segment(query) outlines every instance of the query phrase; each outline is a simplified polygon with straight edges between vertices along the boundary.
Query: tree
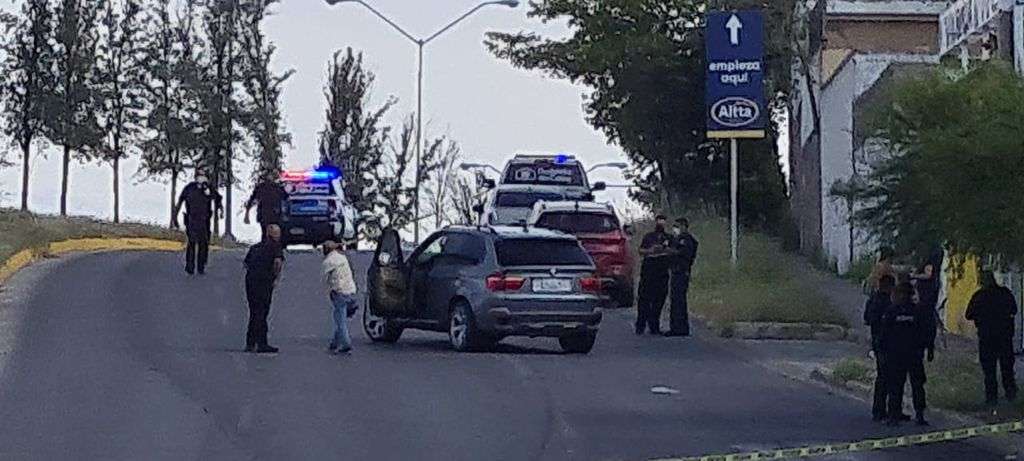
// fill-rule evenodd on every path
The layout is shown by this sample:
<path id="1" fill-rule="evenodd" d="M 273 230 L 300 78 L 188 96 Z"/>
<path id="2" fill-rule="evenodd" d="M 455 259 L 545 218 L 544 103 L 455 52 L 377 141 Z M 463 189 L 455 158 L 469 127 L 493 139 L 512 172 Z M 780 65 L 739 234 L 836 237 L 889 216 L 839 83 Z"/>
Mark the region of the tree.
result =
<path id="1" fill-rule="evenodd" d="M 374 75 L 363 67 L 362 54 L 356 54 L 350 47 L 343 52 L 336 52 L 328 64 L 327 82 L 324 88 L 324 95 L 327 101 L 325 126 L 320 133 L 319 146 L 321 163 L 340 167 L 344 173 L 344 195 L 360 214 L 359 232 L 362 238 L 368 238 L 370 230 L 380 228 L 374 217 L 378 179 L 377 175 L 381 160 L 385 153 L 385 146 L 390 130 L 382 125 L 383 117 L 395 103 L 393 97 L 376 109 L 369 108 Z"/>
<path id="2" fill-rule="evenodd" d="M 378 171 L 379 177 L 390 179 L 386 181 L 378 181 L 377 201 L 376 207 L 381 219 L 377 222 L 371 222 L 368 234 L 374 237 L 380 234 L 381 229 L 389 227 L 402 230 L 414 221 L 414 187 L 409 186 L 410 181 L 406 178 L 415 164 L 415 116 L 410 116 L 406 120 L 396 138 L 389 140 L 387 154 L 381 163 Z"/>
<path id="3" fill-rule="evenodd" d="M 462 224 L 469 225 L 477 221 L 478 215 L 473 209 L 479 202 L 486 190 L 482 190 L 477 186 L 480 182 L 473 182 L 465 178 L 460 177 L 456 179 L 452 193 L 451 202 L 453 214 L 450 217 L 452 224 Z"/>
<path id="4" fill-rule="evenodd" d="M 97 9 L 96 2 L 84 0 L 59 0 L 55 12 L 56 20 L 54 58 L 56 76 L 52 91 L 48 95 L 46 107 L 47 113 L 45 128 L 50 141 L 63 147 L 60 210 L 62 217 L 67 215 L 69 168 L 72 157 L 88 161 L 102 141 L 96 113 L 97 95 L 93 86 L 98 38 Z"/>
<path id="5" fill-rule="evenodd" d="M 906 79 L 890 88 L 881 104 L 869 116 L 869 126 L 877 154 L 868 173 L 849 182 L 836 184 L 831 190 L 834 195 L 854 201 L 858 205 L 851 219 L 853 223 L 867 230 L 875 240 L 907 254 L 942 243 L 955 254 L 984 256 L 993 255 L 1003 265 L 1024 263 L 1024 240 L 1010 230 L 1024 227 L 1024 203 L 1011 197 L 1024 187 L 1024 104 L 1024 82 L 1006 63 L 988 63 L 964 76 L 951 76 L 942 70 L 923 77 Z"/>
<path id="6" fill-rule="evenodd" d="M 445 137 L 440 137 L 427 143 L 427 156 L 434 160 L 433 164 L 426 175 L 427 179 L 423 182 L 425 195 L 428 202 L 426 207 L 428 214 L 433 216 L 435 229 L 440 229 L 446 224 L 453 223 L 454 216 L 452 204 L 453 198 L 457 188 L 458 174 L 460 170 L 461 150 L 457 143 Z"/>
<path id="7" fill-rule="evenodd" d="M 242 83 L 241 53 L 239 49 L 240 17 L 239 0 L 203 0 L 204 7 L 202 16 L 204 35 L 202 60 L 197 62 L 199 78 L 190 82 L 189 87 L 199 101 L 204 132 L 202 138 L 205 144 L 202 157 L 198 167 L 205 171 L 214 185 L 225 188 L 225 219 L 224 228 L 225 236 L 231 237 L 233 216 L 232 210 L 234 181 L 233 158 L 234 145 L 239 136 L 235 129 L 235 124 L 242 116 L 235 94 L 236 85 Z M 219 232 L 220 224 L 219 218 L 214 224 L 214 233 Z"/>
<path id="8" fill-rule="evenodd" d="M 106 142 L 99 153 L 100 160 L 110 163 L 113 173 L 113 222 L 120 222 L 120 160 L 127 157 L 127 151 L 135 142 L 141 128 L 144 90 L 144 61 L 142 21 L 142 6 L 138 0 L 106 1 L 102 14 L 103 34 L 99 43 L 94 85 L 99 99 L 99 126 Z"/>
<path id="9" fill-rule="evenodd" d="M 283 160 L 282 144 L 291 144 L 291 135 L 284 130 L 280 102 L 283 84 L 295 71 L 291 70 L 276 75 L 270 67 L 276 47 L 271 43 L 267 43 L 261 25 L 268 13 L 269 6 L 278 0 L 247 0 L 242 7 L 242 19 L 241 48 L 244 54 L 244 65 L 243 82 L 248 100 L 244 111 L 243 124 L 253 136 L 257 145 L 257 167 L 254 172 L 254 176 L 259 179 L 274 179 L 280 174 Z"/>
<path id="10" fill-rule="evenodd" d="M 3 102 L 4 131 L 20 147 L 22 164 L 21 211 L 28 211 L 31 147 L 44 131 L 45 126 L 44 107 L 47 103 L 46 95 L 51 91 L 54 78 L 52 70 L 53 50 L 51 43 L 53 36 L 53 12 L 48 0 L 26 0 L 21 6 L 21 15 L 14 30 L 12 39 L 5 44 Z"/>
<path id="11" fill-rule="evenodd" d="M 638 184 L 633 196 L 652 208 L 679 207 L 708 207 L 722 211 L 727 210 L 729 183 L 727 151 L 721 142 L 708 140 L 705 135 L 704 106 L 698 102 L 703 94 L 705 77 L 703 27 L 707 2 L 688 0 L 667 0 L 651 2 L 624 0 L 540 0 L 532 3 L 529 16 L 543 21 L 568 20 L 572 35 L 563 39 L 547 39 L 533 33 L 488 33 L 486 45 L 493 54 L 521 68 L 542 71 L 551 76 L 586 85 L 592 90 L 583 103 L 588 122 L 625 150 L 634 165 L 629 176 Z M 778 215 L 785 205 L 785 186 L 774 145 L 768 140 L 746 147 L 741 168 L 744 187 L 756 183 L 756 189 L 768 195 L 754 198 L 741 211 L 748 222 L 770 226 L 773 222 L 757 222 L 760 216 Z"/>
<path id="12" fill-rule="evenodd" d="M 161 0 L 154 0 L 148 9 L 152 18 L 153 27 L 147 29 L 145 40 L 145 63 L 149 84 L 145 86 L 147 107 L 144 117 L 144 124 L 150 136 L 141 143 L 142 154 L 139 174 L 145 177 L 157 177 L 170 176 L 170 192 L 169 211 L 173 214 L 179 178 L 188 168 L 196 166 L 194 161 L 202 150 L 202 129 L 199 118 L 201 102 L 195 96 L 196 92 L 190 90 L 191 86 L 202 80 L 198 73 L 202 50 L 198 43 L 195 23 L 198 7 L 197 0 L 184 0 L 173 21 L 169 3 Z"/>

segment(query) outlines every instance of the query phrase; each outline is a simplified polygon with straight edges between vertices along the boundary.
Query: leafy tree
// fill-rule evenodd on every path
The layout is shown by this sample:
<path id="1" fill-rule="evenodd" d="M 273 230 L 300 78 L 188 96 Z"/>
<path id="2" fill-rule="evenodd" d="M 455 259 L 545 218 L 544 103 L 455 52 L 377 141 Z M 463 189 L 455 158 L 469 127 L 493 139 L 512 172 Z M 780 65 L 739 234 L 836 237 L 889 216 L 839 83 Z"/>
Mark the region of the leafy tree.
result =
<path id="1" fill-rule="evenodd" d="M 321 163 L 339 166 L 344 171 L 344 195 L 360 214 L 359 233 L 364 238 L 368 238 L 379 225 L 374 217 L 379 179 L 377 175 L 381 160 L 385 153 L 385 145 L 390 129 L 383 126 L 383 117 L 395 103 L 393 97 L 377 108 L 369 108 L 374 75 L 363 67 L 362 56 L 350 48 L 336 52 L 329 63 L 324 95 L 327 101 L 325 126 L 320 133 L 319 146 Z"/>
<path id="2" fill-rule="evenodd" d="M 101 135 L 96 114 L 97 95 L 93 86 L 93 75 L 95 71 L 98 39 L 98 6 L 96 2 L 85 0 L 58 0 L 55 12 L 56 20 L 54 58 L 56 77 L 46 105 L 47 114 L 45 126 L 49 140 L 63 147 L 60 210 L 62 217 L 67 215 L 69 168 L 72 156 L 83 160 L 91 159 L 101 142 Z"/>
<path id="3" fill-rule="evenodd" d="M 586 85 L 591 91 L 584 104 L 587 121 L 627 153 L 634 166 L 629 175 L 637 185 L 634 197 L 652 208 L 677 207 L 708 207 L 725 211 L 728 203 L 728 158 L 722 143 L 706 139 L 704 106 L 701 102 L 705 80 L 703 25 L 707 3 L 693 0 L 667 0 L 640 2 L 629 0 L 539 0 L 531 3 L 530 17 L 544 21 L 567 20 L 572 34 L 562 39 L 544 38 L 534 33 L 489 33 L 486 43 L 492 53 L 517 67 L 542 71 L 551 76 Z M 754 197 L 740 210 L 748 222 L 765 225 L 776 224 L 760 220 L 765 216 L 778 217 L 785 204 L 785 187 L 773 142 L 768 140 L 758 143 L 745 143 L 741 165 L 742 185 L 764 195 Z"/>
<path id="4" fill-rule="evenodd" d="M 202 150 L 202 130 L 199 118 L 199 101 L 190 87 L 199 80 L 198 71 L 202 48 L 199 46 L 195 23 L 198 13 L 198 0 L 185 0 L 173 18 L 170 4 L 162 0 L 154 0 L 147 8 L 153 26 L 146 29 L 145 44 L 145 66 L 149 84 L 145 86 L 147 106 L 143 124 L 150 136 L 141 143 L 142 154 L 139 174 L 145 177 L 157 177 L 170 176 L 170 192 L 169 209 L 172 214 L 177 196 L 177 186 L 181 175 L 189 168 L 194 166 L 194 161 Z"/>
<path id="5" fill-rule="evenodd" d="M 100 159 L 110 164 L 113 172 L 113 222 L 120 222 L 120 160 L 127 157 L 127 149 L 136 142 L 141 127 L 144 91 L 144 38 L 142 26 L 143 12 L 141 3 L 137 0 L 120 0 L 119 2 L 109 1 L 105 3 L 102 13 L 103 33 L 99 43 L 94 85 L 97 93 L 99 110 L 99 127 L 106 141 L 99 152 Z"/>
<path id="6" fill-rule="evenodd" d="M 280 173 L 283 159 L 282 144 L 291 144 L 291 135 L 284 130 L 280 102 L 283 83 L 295 72 L 291 70 L 276 75 L 271 68 L 271 63 L 276 47 L 271 43 L 267 43 L 261 24 L 268 14 L 268 8 L 278 0 L 249 0 L 242 4 L 242 18 L 241 49 L 243 50 L 244 66 L 243 82 L 248 98 L 244 112 L 243 124 L 251 133 L 257 145 L 257 167 L 253 174 L 260 179 L 276 178 Z"/>
<path id="7" fill-rule="evenodd" d="M 877 154 L 867 174 L 850 182 L 837 184 L 831 189 L 834 195 L 854 201 L 857 205 L 851 222 L 865 229 L 879 242 L 909 253 L 942 243 L 957 254 L 994 255 L 1004 265 L 1024 263 L 1024 241 L 1012 230 L 1024 227 L 1024 202 L 1012 199 L 1012 194 L 1024 187 L 1024 106 L 1024 81 L 1004 63 L 988 63 L 964 76 L 939 71 L 923 77 L 908 78 L 890 88 L 881 104 L 869 116 L 869 124 Z"/>
<path id="8" fill-rule="evenodd" d="M 21 7 L 21 16 L 17 19 L 12 38 L 4 44 L 5 57 L 3 64 L 4 81 L 2 94 L 3 104 L 4 131 L 21 150 L 22 168 L 21 211 L 28 211 L 31 147 L 44 131 L 46 118 L 44 108 L 47 103 L 47 95 L 52 89 L 54 78 L 52 70 L 53 50 L 52 45 L 54 21 L 53 11 L 48 0 L 26 0 Z"/>

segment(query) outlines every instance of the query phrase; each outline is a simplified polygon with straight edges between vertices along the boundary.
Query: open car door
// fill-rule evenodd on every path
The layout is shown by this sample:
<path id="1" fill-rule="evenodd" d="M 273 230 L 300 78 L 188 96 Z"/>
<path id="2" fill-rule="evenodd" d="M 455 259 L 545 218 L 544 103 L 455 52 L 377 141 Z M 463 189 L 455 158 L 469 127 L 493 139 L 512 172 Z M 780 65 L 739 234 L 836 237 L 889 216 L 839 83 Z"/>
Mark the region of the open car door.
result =
<path id="1" fill-rule="evenodd" d="M 407 299 L 409 288 L 408 272 L 401 245 L 401 239 L 396 229 L 388 228 L 383 231 L 378 243 L 368 274 L 369 301 L 368 306 L 373 315 L 387 318 L 400 317 L 406 314 L 408 309 Z"/>

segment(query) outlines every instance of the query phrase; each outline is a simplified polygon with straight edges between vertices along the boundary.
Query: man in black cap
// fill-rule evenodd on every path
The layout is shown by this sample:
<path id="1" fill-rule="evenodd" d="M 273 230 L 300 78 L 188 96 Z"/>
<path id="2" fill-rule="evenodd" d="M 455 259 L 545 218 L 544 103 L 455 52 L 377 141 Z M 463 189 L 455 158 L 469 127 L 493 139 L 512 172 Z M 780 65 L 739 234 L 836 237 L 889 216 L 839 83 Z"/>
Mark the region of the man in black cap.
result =
<path id="1" fill-rule="evenodd" d="M 979 359 L 984 375 L 984 381 L 986 402 L 990 405 L 997 405 L 999 391 L 996 370 L 998 364 L 1002 377 L 1002 382 L 1007 400 L 1012 401 L 1016 399 L 1018 389 L 1015 379 L 1014 365 L 1013 336 L 1015 328 L 1014 319 L 1017 313 L 1018 307 L 1012 291 L 998 284 L 993 273 L 985 270 L 981 276 L 981 287 L 971 298 L 966 313 L 966 319 L 975 322 L 979 344 Z"/>
<path id="2" fill-rule="evenodd" d="M 204 173 L 197 171 L 194 181 L 186 186 L 181 193 L 173 211 L 173 228 L 179 228 L 178 215 L 183 206 L 185 210 L 185 219 L 187 242 L 185 271 L 190 275 L 194 274 L 197 269 L 199 274 L 204 274 L 208 259 L 208 255 L 211 232 L 211 221 L 214 207 L 222 217 L 223 213 L 222 200 L 220 195 L 209 183 Z"/>
<path id="3" fill-rule="evenodd" d="M 280 225 L 284 202 L 287 200 L 287 193 L 284 189 L 278 182 L 266 179 L 262 179 L 255 187 L 252 194 L 245 204 L 245 209 L 244 222 L 249 225 L 250 221 L 250 210 L 256 205 L 257 211 L 256 219 L 260 226 L 262 234 L 261 238 L 265 240 L 267 226 L 274 224 Z"/>
<path id="4" fill-rule="evenodd" d="M 244 262 L 246 268 L 245 285 L 246 293 L 250 314 L 247 333 L 246 352 L 271 353 L 276 353 L 279 349 L 268 344 L 268 326 L 267 319 L 269 315 L 274 288 L 280 276 L 284 259 L 283 249 L 280 243 L 281 233 L 280 227 L 275 224 L 269 224 L 265 230 L 266 238 L 249 249 Z"/>
<path id="5" fill-rule="evenodd" d="M 666 231 L 666 216 L 658 215 L 655 219 L 655 229 L 643 236 L 639 251 L 643 258 L 639 286 L 638 290 L 639 294 L 637 307 L 636 334 L 642 335 L 645 329 L 649 330 L 651 334 L 661 334 L 660 325 L 660 316 L 668 293 L 669 273 L 668 265 L 671 254 L 671 237 Z"/>
<path id="6" fill-rule="evenodd" d="M 670 328 L 664 336 L 690 336 L 690 329 L 687 299 L 693 265 L 696 259 L 698 247 L 698 242 L 689 231 L 689 222 L 687 218 L 679 217 L 673 227 L 671 246 L 673 252 L 670 263 L 671 281 Z"/>

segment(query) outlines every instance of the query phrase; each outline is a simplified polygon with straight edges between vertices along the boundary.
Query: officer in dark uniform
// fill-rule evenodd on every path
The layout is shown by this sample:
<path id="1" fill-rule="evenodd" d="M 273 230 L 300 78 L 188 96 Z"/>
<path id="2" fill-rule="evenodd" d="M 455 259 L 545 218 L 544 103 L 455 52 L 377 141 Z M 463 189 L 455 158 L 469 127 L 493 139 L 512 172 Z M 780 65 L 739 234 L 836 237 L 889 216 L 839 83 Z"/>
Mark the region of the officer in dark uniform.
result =
<path id="1" fill-rule="evenodd" d="M 267 319 L 269 315 L 274 288 L 280 275 L 284 259 L 283 249 L 280 243 L 281 233 L 280 227 L 275 224 L 270 224 L 265 231 L 266 238 L 250 248 L 245 258 L 246 275 L 245 280 L 246 294 L 250 312 L 246 342 L 246 352 L 276 353 L 279 349 L 268 344 L 268 326 Z"/>
<path id="2" fill-rule="evenodd" d="M 275 224 L 280 225 L 284 202 L 287 200 L 287 193 L 284 189 L 278 182 L 264 179 L 255 187 L 252 194 L 245 204 L 245 210 L 244 221 L 247 225 L 251 222 L 250 217 L 250 211 L 255 205 L 257 208 L 257 214 L 256 219 L 261 228 L 261 239 L 265 239 L 267 226 L 271 224 Z"/>
<path id="3" fill-rule="evenodd" d="M 676 220 L 676 224 L 673 229 L 673 237 L 671 243 L 671 248 L 674 253 L 670 262 L 671 280 L 670 329 L 664 336 L 690 336 L 690 329 L 687 299 L 693 265 L 697 256 L 698 242 L 689 231 L 689 222 L 687 218 L 681 217 Z"/>
<path id="4" fill-rule="evenodd" d="M 643 237 L 639 251 L 643 258 L 639 285 L 638 312 L 635 326 L 637 335 L 643 335 L 645 328 L 649 330 L 651 334 L 661 334 L 660 327 L 660 316 L 668 293 L 669 273 L 668 265 L 671 252 L 671 237 L 666 231 L 666 222 L 667 218 L 663 215 L 658 215 L 655 220 L 656 226 L 654 230 Z"/>
<path id="5" fill-rule="evenodd" d="M 1012 340 L 1015 327 L 1014 321 L 1018 308 L 1014 295 L 1008 288 L 998 285 L 992 272 L 987 271 L 982 273 L 980 289 L 971 297 L 965 317 L 975 323 L 979 342 L 979 359 L 984 375 L 986 402 L 991 405 L 998 403 L 998 383 L 996 373 L 997 364 L 1000 369 L 1004 388 L 1007 400 L 1014 401 L 1018 391 L 1015 379 L 1014 366 L 1015 359 Z"/>
<path id="6" fill-rule="evenodd" d="M 211 222 L 214 206 L 221 217 L 223 213 L 223 209 L 221 196 L 208 182 L 205 176 L 201 173 L 197 173 L 195 180 L 183 189 L 175 206 L 173 217 L 173 227 L 178 228 L 178 215 L 184 204 L 185 211 L 185 221 L 187 238 L 185 271 L 190 275 L 194 274 L 197 269 L 199 274 L 204 274 L 208 259 Z"/>
<path id="7" fill-rule="evenodd" d="M 888 424 L 895 426 L 901 421 L 904 388 L 909 375 L 917 424 L 922 426 L 929 425 L 924 416 L 926 406 L 926 397 L 924 387 L 926 380 L 924 365 L 925 351 L 929 361 L 934 360 L 934 342 L 936 335 L 935 315 L 933 310 L 913 303 L 914 289 L 908 281 L 897 285 L 893 295 L 893 305 L 883 317 L 882 348 L 888 362 L 889 374 Z"/>
<path id="8" fill-rule="evenodd" d="M 882 347 L 883 319 L 892 306 L 892 296 L 896 281 L 892 275 L 883 275 L 878 282 L 878 288 L 867 301 L 864 314 L 864 322 L 870 328 L 871 338 L 871 349 L 874 354 L 876 363 L 876 376 L 874 384 L 872 413 L 874 421 L 884 421 L 888 414 L 888 364 L 885 353 Z"/>

